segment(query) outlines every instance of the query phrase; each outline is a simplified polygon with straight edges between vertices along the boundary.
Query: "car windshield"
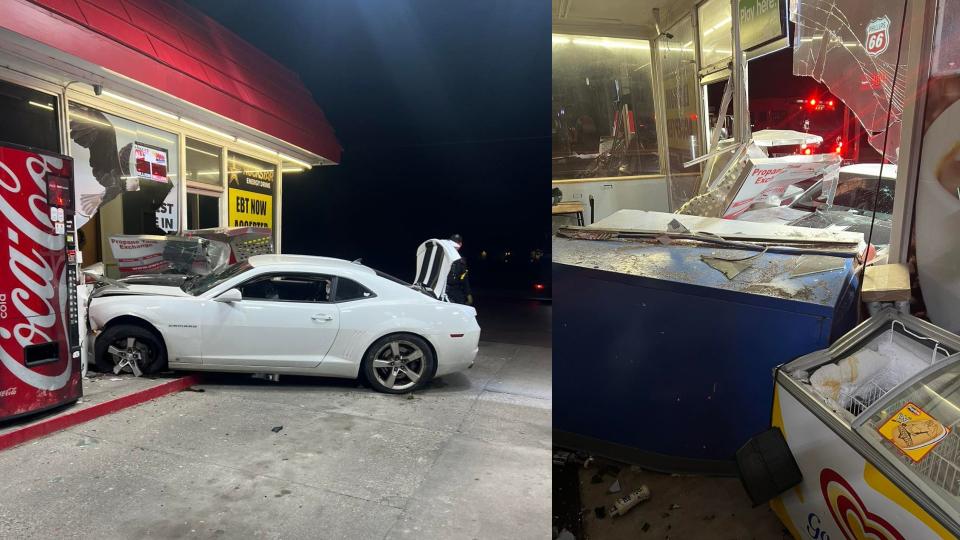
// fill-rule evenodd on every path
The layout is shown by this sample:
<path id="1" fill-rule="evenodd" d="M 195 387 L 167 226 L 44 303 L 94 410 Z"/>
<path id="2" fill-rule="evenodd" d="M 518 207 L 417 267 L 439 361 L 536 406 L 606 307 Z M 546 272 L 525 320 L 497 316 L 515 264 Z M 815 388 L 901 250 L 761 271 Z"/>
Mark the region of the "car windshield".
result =
<path id="1" fill-rule="evenodd" d="M 864 214 L 872 214 L 875 198 L 877 217 L 881 219 L 888 219 L 892 218 L 895 187 L 894 180 L 885 179 L 881 182 L 879 196 L 877 196 L 877 178 L 861 178 L 848 179 L 839 183 L 831 210 L 847 211 L 851 210 Z M 811 211 L 819 210 L 826 210 L 826 196 L 822 190 L 822 181 L 801 196 L 793 205 L 794 208 Z"/>
<path id="2" fill-rule="evenodd" d="M 193 276 L 180 285 L 181 289 L 190 294 L 196 296 L 201 294 L 207 291 L 229 279 L 242 273 L 252 268 L 252 265 L 246 261 L 242 261 L 226 267 L 218 271 L 202 276 Z"/>

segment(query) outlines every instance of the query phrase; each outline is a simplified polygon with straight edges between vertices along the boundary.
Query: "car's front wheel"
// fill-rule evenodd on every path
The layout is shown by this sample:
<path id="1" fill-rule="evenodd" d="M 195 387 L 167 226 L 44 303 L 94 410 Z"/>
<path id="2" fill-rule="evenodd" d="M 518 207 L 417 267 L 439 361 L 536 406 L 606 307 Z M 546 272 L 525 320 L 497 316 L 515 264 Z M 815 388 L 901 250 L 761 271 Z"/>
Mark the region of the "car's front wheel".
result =
<path id="1" fill-rule="evenodd" d="M 429 345 L 420 337 L 408 334 L 396 334 L 381 338 L 368 349 L 363 359 L 363 369 L 368 381 L 374 389 L 381 392 L 398 394 L 410 392 L 425 385 L 435 371 L 435 359 Z"/>
<path id="2" fill-rule="evenodd" d="M 131 372 L 136 376 L 154 374 L 164 369 L 166 365 L 166 351 L 161 339 L 149 330 L 140 326 L 128 324 L 120 324 L 107 328 L 95 341 L 95 362 L 99 371 L 117 373 L 124 371 Z"/>

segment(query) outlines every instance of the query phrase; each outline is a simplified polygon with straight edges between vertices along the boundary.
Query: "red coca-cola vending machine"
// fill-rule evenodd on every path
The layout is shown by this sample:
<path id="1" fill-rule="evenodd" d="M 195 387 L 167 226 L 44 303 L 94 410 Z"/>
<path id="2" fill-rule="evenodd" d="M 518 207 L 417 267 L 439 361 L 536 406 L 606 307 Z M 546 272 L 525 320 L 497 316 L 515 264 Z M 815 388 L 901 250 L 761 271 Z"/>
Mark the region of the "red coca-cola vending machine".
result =
<path id="1" fill-rule="evenodd" d="M 4 266 L 0 274 L 0 422 L 73 402 L 82 396 L 77 292 L 76 247 L 74 224 L 73 161 L 68 157 L 0 142 L 0 265 Z"/>

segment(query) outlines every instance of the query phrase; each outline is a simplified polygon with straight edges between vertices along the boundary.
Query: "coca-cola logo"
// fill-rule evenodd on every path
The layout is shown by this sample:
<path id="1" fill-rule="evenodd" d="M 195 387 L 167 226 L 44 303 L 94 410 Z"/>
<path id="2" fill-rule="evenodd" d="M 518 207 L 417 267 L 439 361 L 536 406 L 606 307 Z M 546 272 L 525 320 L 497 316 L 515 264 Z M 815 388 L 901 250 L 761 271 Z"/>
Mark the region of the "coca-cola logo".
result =
<path id="1" fill-rule="evenodd" d="M 61 315 L 65 310 L 66 293 L 65 264 L 57 264 L 57 257 L 45 257 L 44 253 L 63 252 L 65 238 L 55 234 L 46 206 L 46 173 L 63 171 L 64 161 L 24 151 L 4 148 L 0 154 L 0 212 L 3 216 L 2 225 L 6 230 L 0 231 L 7 238 L 8 252 L 6 256 L 9 272 L 4 288 L 12 306 L 6 306 L 0 327 L 0 361 L 7 370 L 23 382 L 40 390 L 52 391 L 62 388 L 70 378 L 73 361 L 68 358 L 64 371 L 56 375 L 45 375 L 29 368 L 17 361 L 10 353 L 16 347 L 21 349 L 32 344 L 48 342 L 55 339 L 58 324 L 63 324 L 63 335 L 67 335 L 66 320 Z"/>
<path id="2" fill-rule="evenodd" d="M 7 397 L 16 395 L 17 391 L 17 387 L 9 387 L 0 391 L 0 397 Z"/>

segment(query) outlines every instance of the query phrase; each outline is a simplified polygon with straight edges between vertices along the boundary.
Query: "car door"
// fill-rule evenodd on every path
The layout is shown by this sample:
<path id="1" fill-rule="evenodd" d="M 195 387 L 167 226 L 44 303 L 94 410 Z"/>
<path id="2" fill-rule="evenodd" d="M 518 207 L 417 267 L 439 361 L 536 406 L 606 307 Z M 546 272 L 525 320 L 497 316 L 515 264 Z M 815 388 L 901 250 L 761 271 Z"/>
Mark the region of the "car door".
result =
<path id="1" fill-rule="evenodd" d="M 329 299 L 333 279 L 328 276 L 306 273 L 268 273 L 253 277 L 237 287 L 241 292 L 242 300 L 230 303 L 214 301 L 205 302 L 202 323 L 204 365 L 245 366 L 256 369 L 283 368 L 314 368 L 320 364 L 336 338 L 340 326 L 338 306 Z"/>

